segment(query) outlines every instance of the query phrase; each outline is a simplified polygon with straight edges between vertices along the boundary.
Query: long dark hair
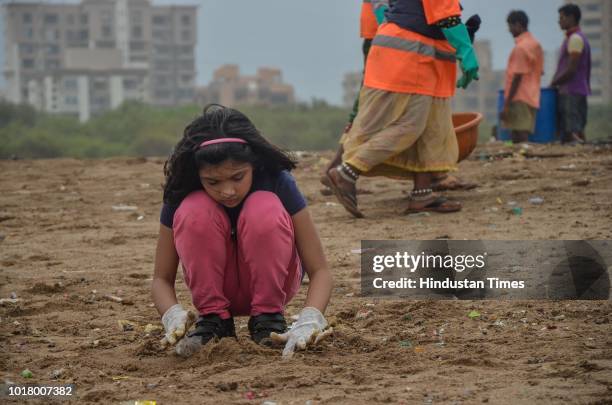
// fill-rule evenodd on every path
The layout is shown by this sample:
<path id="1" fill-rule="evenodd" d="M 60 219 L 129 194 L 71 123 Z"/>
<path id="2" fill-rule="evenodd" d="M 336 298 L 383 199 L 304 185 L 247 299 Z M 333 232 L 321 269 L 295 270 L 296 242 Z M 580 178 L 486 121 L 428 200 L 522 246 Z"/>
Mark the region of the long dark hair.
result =
<path id="1" fill-rule="evenodd" d="M 178 142 L 171 155 L 164 164 L 164 171 L 165 179 L 163 199 L 165 204 L 178 205 L 191 192 L 202 188 L 199 176 L 199 170 L 206 165 L 215 165 L 229 159 L 244 163 L 252 163 L 254 170 L 254 175 L 264 171 L 274 175 L 283 170 L 293 170 L 296 166 L 296 160 L 287 152 L 281 150 L 266 140 L 248 118 L 237 110 L 216 104 L 210 104 L 203 108 L 203 113 L 193 121 L 185 128 L 182 139 Z M 203 148 L 198 147 L 202 142 L 222 138 L 241 138 L 248 143 L 222 143 L 210 145 Z"/>

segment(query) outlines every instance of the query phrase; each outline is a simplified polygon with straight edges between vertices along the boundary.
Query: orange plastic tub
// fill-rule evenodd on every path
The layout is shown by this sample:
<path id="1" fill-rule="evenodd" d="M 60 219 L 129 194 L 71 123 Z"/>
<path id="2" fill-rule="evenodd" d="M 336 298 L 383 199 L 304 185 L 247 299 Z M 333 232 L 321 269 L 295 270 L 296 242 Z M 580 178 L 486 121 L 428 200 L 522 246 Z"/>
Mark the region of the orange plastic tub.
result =
<path id="1" fill-rule="evenodd" d="M 459 149 L 459 155 L 458 162 L 460 162 L 468 157 L 474 150 L 478 142 L 479 134 L 478 127 L 483 118 L 482 114 L 475 112 L 466 112 L 464 113 L 454 113 L 452 117 L 453 123 L 457 138 Z"/>

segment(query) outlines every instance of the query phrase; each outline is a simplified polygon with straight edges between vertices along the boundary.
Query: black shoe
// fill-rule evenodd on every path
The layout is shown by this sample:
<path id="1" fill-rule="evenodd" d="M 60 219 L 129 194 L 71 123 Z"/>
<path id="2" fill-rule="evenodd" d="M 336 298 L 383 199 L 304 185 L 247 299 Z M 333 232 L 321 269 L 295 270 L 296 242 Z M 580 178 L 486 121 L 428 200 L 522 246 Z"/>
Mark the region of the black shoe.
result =
<path id="1" fill-rule="evenodd" d="M 208 314 L 210 315 L 200 316 L 195 325 L 195 330 L 188 333 L 188 337 L 196 336 L 200 336 L 202 340 L 202 344 L 204 345 L 213 339 L 220 339 L 226 337 L 236 337 L 234 322 L 233 318 L 223 319 L 218 314 Z"/>
<path id="2" fill-rule="evenodd" d="M 267 346 L 271 346 L 272 342 L 269 335 L 274 332 L 281 334 L 287 331 L 287 325 L 284 316 L 280 313 L 270 313 L 268 314 L 263 314 L 256 316 L 252 316 L 249 320 L 248 327 L 252 340 L 259 344 Z"/>

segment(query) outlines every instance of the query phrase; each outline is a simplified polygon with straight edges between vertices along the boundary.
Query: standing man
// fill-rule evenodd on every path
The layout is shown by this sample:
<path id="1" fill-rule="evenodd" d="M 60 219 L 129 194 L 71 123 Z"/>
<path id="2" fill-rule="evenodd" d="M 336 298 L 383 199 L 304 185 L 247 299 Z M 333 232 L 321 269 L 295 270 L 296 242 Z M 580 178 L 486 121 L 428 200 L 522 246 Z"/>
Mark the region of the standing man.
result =
<path id="1" fill-rule="evenodd" d="M 586 141 L 585 131 L 588 110 L 587 98 L 591 93 L 590 83 L 591 69 L 591 49 L 588 40 L 581 30 L 579 25 L 581 18 L 581 10 L 577 5 L 567 4 L 559 9 L 559 25 L 566 34 L 566 38 L 560 50 L 560 57 L 556 73 L 550 87 L 557 87 L 559 92 L 558 103 L 558 109 L 561 139 L 562 143 L 582 143 Z"/>
<path id="2" fill-rule="evenodd" d="M 541 82 L 544 66 L 544 57 L 543 50 L 540 44 L 528 30 L 529 19 L 526 13 L 522 11 L 512 11 L 507 18 L 509 30 L 515 39 L 516 44 L 510 55 L 506 71 L 505 98 L 504 108 L 500 115 L 503 127 L 511 130 L 513 143 L 527 142 L 529 135 L 534 133 L 537 111 L 540 105 Z"/>
<path id="3" fill-rule="evenodd" d="M 427 211 L 444 212 L 458 212 L 462 207 L 459 202 L 445 199 L 432 190 L 434 174 L 456 170 L 458 147 L 452 120 L 450 101 L 457 87 L 466 88 L 471 81 L 478 79 L 479 64 L 466 27 L 461 20 L 461 8 L 458 0 L 394 0 L 386 15 L 387 21 L 378 30 L 368 57 L 358 113 L 352 128 L 344 137 L 342 163 L 327 172 L 327 179 L 340 203 L 355 217 L 364 217 L 357 205 L 356 184 L 360 175 L 373 176 L 382 175 L 395 178 L 413 178 L 414 186 L 406 213 Z M 462 77 L 457 81 L 456 61 L 461 65 Z"/>

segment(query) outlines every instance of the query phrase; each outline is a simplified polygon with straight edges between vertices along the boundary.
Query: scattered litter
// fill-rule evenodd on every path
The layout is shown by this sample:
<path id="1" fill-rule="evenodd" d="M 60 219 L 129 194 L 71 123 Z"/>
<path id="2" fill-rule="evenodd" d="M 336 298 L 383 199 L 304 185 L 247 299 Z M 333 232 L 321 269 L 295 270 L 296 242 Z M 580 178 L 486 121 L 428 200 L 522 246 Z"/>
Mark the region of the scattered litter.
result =
<path id="1" fill-rule="evenodd" d="M 22 301 L 22 299 L 14 298 L 2 298 L 4 299 L 0 299 L 0 306 L 3 306 L 9 304 L 15 304 L 21 301 Z"/>
<path id="2" fill-rule="evenodd" d="M 57 379 L 61 377 L 64 373 L 65 371 L 62 367 L 61 369 L 57 369 L 52 371 L 50 374 L 50 378 L 53 379 Z"/>
<path id="3" fill-rule="evenodd" d="M 505 325 L 505 323 L 501 320 L 496 320 L 493 324 L 493 326 L 500 327 L 504 327 Z"/>
<path id="4" fill-rule="evenodd" d="M 565 319 L 565 315 L 559 315 L 552 318 L 555 321 L 561 321 Z"/>
<path id="5" fill-rule="evenodd" d="M 123 332 L 132 331 L 134 330 L 136 326 L 133 322 L 126 320 L 118 320 L 118 324 L 120 328 Z"/>
<path id="6" fill-rule="evenodd" d="M 248 391 L 244 393 L 244 398 L 248 400 L 252 400 L 256 398 L 256 396 L 255 392 L 251 391 Z"/>
<path id="7" fill-rule="evenodd" d="M 128 376 L 113 376 L 110 378 L 114 381 L 125 380 L 131 378 Z"/>
<path id="8" fill-rule="evenodd" d="M 497 196 L 496 201 L 499 205 L 502 205 L 503 204 L 503 200 L 499 197 L 498 198 Z"/>
<path id="9" fill-rule="evenodd" d="M 117 205 L 113 205 L 112 208 L 113 211 L 121 212 L 130 211 L 135 211 L 139 208 L 137 206 L 133 206 L 121 204 Z"/>
<path id="10" fill-rule="evenodd" d="M 591 180 L 587 178 L 585 179 L 578 180 L 573 182 L 572 185 L 576 186 L 583 187 L 587 186 L 591 184 Z"/>
<path id="11" fill-rule="evenodd" d="M 133 303 L 131 300 L 122 298 L 117 296 L 106 294 L 108 295 L 104 295 L 104 298 L 107 300 L 125 305 L 132 305 Z"/>
<path id="12" fill-rule="evenodd" d="M 418 346 L 414 347 L 414 352 L 417 353 L 421 353 L 425 352 L 425 347 L 421 346 Z"/>
<path id="13" fill-rule="evenodd" d="M 412 342 L 409 340 L 403 340 L 399 342 L 400 347 L 408 348 L 411 348 L 412 346 Z"/>
<path id="14" fill-rule="evenodd" d="M 28 378 L 33 378 L 33 373 L 28 369 L 26 369 L 22 371 L 21 374 L 22 377 L 25 378 L 30 379 Z"/>
<path id="15" fill-rule="evenodd" d="M 351 253 L 356 254 L 362 254 L 362 249 L 353 249 L 352 248 Z"/>
<path id="16" fill-rule="evenodd" d="M 523 213 L 523 209 L 520 207 L 513 207 L 512 210 L 511 210 L 514 215 L 521 216 Z"/>
<path id="17" fill-rule="evenodd" d="M 365 319 L 372 315 L 373 311 L 371 310 L 359 310 L 355 316 L 355 319 Z"/>
<path id="18" fill-rule="evenodd" d="M 408 214 L 407 217 L 428 217 L 432 215 L 428 212 L 418 212 L 420 213 L 416 213 Z"/>
<path id="19" fill-rule="evenodd" d="M 478 311 L 474 310 L 473 310 L 469 312 L 467 316 L 471 319 L 475 319 L 481 316 L 481 315 Z"/>
<path id="20" fill-rule="evenodd" d="M 518 203 L 515 201 L 509 201 L 508 200 L 507 205 L 513 207 L 511 206 L 516 206 Z"/>
<path id="21" fill-rule="evenodd" d="M 141 215 L 137 217 L 137 221 L 140 221 L 144 219 L 144 217 L 145 216 Z"/>
<path id="22" fill-rule="evenodd" d="M 145 335 L 146 334 L 150 334 L 157 331 L 161 331 L 162 329 L 163 328 L 159 325 L 147 324 L 144 328 Z"/>
<path id="23" fill-rule="evenodd" d="M 94 340 L 93 343 L 93 347 L 98 347 L 100 343 L 100 340 Z"/>
<path id="24" fill-rule="evenodd" d="M 566 165 L 559 167 L 559 170 L 566 171 L 571 171 L 576 169 L 576 165 L 574 164 L 569 164 L 571 165 Z"/>
<path id="25" fill-rule="evenodd" d="M 350 293 L 345 294 L 345 297 L 353 297 L 355 294 L 352 292 Z"/>
<path id="26" fill-rule="evenodd" d="M 289 318 L 292 319 L 293 321 L 297 321 L 299 319 L 299 315 L 293 315 Z"/>
<path id="27" fill-rule="evenodd" d="M 9 296 L 11 299 L 15 299 L 17 298 L 17 294 L 15 292 L 11 292 Z"/>
<path id="28" fill-rule="evenodd" d="M 529 203 L 530 203 L 534 205 L 541 205 L 544 201 L 544 199 L 540 197 L 531 197 L 533 198 L 529 198 Z"/>
<path id="29" fill-rule="evenodd" d="M 340 205 L 337 203 L 331 202 L 327 202 L 326 201 L 325 206 L 330 207 L 334 207 Z"/>
<path id="30" fill-rule="evenodd" d="M 377 305 L 373 303 L 366 303 L 365 306 L 368 307 L 374 307 Z"/>

